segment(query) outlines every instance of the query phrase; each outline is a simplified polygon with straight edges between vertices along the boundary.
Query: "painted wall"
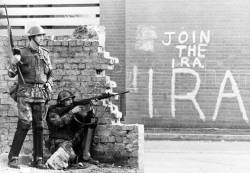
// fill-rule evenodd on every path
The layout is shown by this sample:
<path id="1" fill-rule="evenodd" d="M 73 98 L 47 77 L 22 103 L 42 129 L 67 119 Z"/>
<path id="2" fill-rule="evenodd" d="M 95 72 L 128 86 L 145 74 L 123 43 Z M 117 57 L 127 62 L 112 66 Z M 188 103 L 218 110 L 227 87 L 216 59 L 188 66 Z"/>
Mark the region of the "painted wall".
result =
<path id="1" fill-rule="evenodd" d="M 131 92 L 127 97 L 127 114 L 126 121 L 142 123 L 147 127 L 208 127 L 231 128 L 249 128 L 250 110 L 250 22 L 250 3 L 242 0 L 220 0 L 216 1 L 204 0 L 136 0 L 138 1 L 126 0 L 126 86 Z"/>

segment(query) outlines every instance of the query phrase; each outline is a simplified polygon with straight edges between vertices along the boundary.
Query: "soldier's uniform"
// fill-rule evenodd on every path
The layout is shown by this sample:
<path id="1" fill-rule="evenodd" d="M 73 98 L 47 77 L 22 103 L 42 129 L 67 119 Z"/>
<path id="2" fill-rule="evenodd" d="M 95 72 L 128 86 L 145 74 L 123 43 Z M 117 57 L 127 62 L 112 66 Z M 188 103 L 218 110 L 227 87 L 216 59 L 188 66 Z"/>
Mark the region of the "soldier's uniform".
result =
<path id="1" fill-rule="evenodd" d="M 89 148 L 91 144 L 92 140 L 93 133 L 87 133 L 89 129 L 94 129 L 96 126 L 96 122 L 91 125 L 91 118 L 93 118 L 93 113 L 91 109 L 90 105 L 83 106 L 81 107 L 82 111 L 78 113 L 72 113 L 72 107 L 66 107 L 60 104 L 56 104 L 49 107 L 47 118 L 46 118 L 49 130 L 49 142 L 50 144 L 49 149 L 51 153 L 54 153 L 59 147 L 70 143 L 70 144 L 75 152 L 75 154 L 80 160 L 87 161 L 94 161 L 89 154 Z M 67 91 L 62 91 L 61 93 L 70 93 L 68 97 L 74 98 L 73 94 Z M 86 160 L 82 159 L 87 155 L 88 155 Z M 58 100 L 60 101 L 63 100 L 59 98 Z M 58 96 L 60 97 L 60 92 Z M 83 125 L 85 124 L 90 124 L 88 125 Z"/>
<path id="2" fill-rule="evenodd" d="M 52 68 L 48 52 L 45 48 L 39 47 L 35 50 L 29 46 L 24 48 L 20 48 L 20 52 L 21 58 L 19 65 L 20 71 L 22 74 L 25 84 L 21 79 L 21 77 L 17 70 L 17 64 L 11 64 L 8 70 L 9 77 L 14 77 L 18 75 L 17 105 L 18 107 L 18 122 L 17 127 L 11 147 L 8 158 L 9 158 L 9 165 L 18 168 L 18 165 L 12 164 L 13 160 L 17 160 L 26 135 L 32 124 L 33 136 L 33 145 L 34 167 L 38 162 L 41 164 L 43 156 L 43 119 L 45 115 L 46 111 L 46 103 L 50 98 L 51 91 L 46 87 L 47 82 L 51 86 L 53 86 L 53 81 Z M 37 34 L 44 34 L 44 32 L 41 32 Z"/>

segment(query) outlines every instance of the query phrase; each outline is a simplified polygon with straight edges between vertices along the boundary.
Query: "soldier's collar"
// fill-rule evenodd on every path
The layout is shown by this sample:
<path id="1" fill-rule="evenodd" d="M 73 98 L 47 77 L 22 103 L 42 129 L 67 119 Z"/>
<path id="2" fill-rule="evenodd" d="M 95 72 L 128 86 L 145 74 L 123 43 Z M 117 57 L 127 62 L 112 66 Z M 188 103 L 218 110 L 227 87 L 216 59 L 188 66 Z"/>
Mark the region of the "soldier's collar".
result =
<path id="1" fill-rule="evenodd" d="M 40 48 L 39 45 L 36 49 L 32 48 L 30 45 L 28 46 L 32 53 L 39 53 L 40 52 Z"/>

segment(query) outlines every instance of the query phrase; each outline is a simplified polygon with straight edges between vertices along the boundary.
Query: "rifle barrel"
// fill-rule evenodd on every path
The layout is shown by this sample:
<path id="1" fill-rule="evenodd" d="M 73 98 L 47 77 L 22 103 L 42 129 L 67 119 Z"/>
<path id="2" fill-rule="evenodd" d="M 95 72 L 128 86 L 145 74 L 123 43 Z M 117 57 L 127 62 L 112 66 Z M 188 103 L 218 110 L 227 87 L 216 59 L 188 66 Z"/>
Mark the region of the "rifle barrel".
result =
<path id="1" fill-rule="evenodd" d="M 4 6 L 6 14 L 8 25 L 9 27 L 9 21 L 7 9 L 6 4 L 4 4 Z"/>
<path id="2" fill-rule="evenodd" d="M 12 36 L 12 32 L 9 20 L 8 11 L 7 13 L 7 8 L 6 4 L 4 4 L 4 8 L 5 8 L 6 15 L 8 26 L 9 37 L 10 45 L 13 53 L 13 51 L 14 45 Z"/>
<path id="3" fill-rule="evenodd" d="M 120 95 L 124 94 L 129 93 L 129 91 L 126 91 L 122 92 L 119 93 L 113 95 L 115 96 L 116 95 Z"/>

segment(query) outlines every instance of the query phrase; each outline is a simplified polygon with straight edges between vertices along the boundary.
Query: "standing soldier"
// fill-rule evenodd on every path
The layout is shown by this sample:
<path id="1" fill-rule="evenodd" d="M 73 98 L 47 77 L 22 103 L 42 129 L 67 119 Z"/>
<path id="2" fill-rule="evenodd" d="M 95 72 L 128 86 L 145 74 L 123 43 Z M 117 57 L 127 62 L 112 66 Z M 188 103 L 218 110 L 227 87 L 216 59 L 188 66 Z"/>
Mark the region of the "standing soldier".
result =
<path id="1" fill-rule="evenodd" d="M 50 60 L 48 51 L 41 47 L 44 38 L 45 32 L 41 26 L 33 26 L 27 31 L 28 35 L 29 43 L 27 47 L 15 50 L 16 54 L 11 61 L 11 64 L 8 70 L 8 75 L 12 78 L 18 75 L 17 105 L 18 109 L 18 121 L 16 130 L 8 157 L 9 161 L 8 162 L 9 167 L 15 168 L 19 169 L 18 157 L 24 141 L 28 131 L 32 124 L 33 138 L 33 166 L 42 169 L 46 169 L 46 168 L 43 162 L 43 119 L 45 115 L 46 111 L 46 104 L 50 97 L 51 92 L 53 83 L 52 78 L 52 68 Z"/>

